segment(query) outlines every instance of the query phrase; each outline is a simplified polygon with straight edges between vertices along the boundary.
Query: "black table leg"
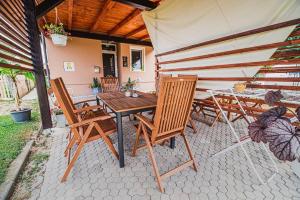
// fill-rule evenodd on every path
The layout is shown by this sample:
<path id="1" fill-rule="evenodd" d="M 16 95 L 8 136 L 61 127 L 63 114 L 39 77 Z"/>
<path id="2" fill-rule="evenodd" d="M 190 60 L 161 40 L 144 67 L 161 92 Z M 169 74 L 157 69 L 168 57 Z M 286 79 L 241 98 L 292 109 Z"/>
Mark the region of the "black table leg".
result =
<path id="1" fill-rule="evenodd" d="M 175 137 L 172 137 L 170 140 L 170 148 L 173 149 L 175 148 Z"/>
<path id="2" fill-rule="evenodd" d="M 97 105 L 100 105 L 100 101 L 97 95 L 96 98 Z"/>
<path id="3" fill-rule="evenodd" d="M 124 154 L 123 137 L 122 122 L 122 118 L 121 113 L 117 112 L 119 113 L 116 113 L 117 120 L 117 124 L 118 140 L 118 146 L 119 160 L 119 164 L 120 168 L 123 168 L 125 166 L 124 159 Z"/>

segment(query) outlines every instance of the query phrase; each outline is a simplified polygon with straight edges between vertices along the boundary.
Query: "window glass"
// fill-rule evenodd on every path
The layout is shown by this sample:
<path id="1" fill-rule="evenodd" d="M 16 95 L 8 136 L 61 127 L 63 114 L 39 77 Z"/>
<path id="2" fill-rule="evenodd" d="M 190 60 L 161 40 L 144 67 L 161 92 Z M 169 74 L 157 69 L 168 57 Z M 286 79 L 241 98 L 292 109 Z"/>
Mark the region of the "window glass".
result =
<path id="1" fill-rule="evenodd" d="M 143 54 L 143 50 L 135 49 L 131 49 L 131 63 L 132 71 L 144 71 L 144 67 Z"/>

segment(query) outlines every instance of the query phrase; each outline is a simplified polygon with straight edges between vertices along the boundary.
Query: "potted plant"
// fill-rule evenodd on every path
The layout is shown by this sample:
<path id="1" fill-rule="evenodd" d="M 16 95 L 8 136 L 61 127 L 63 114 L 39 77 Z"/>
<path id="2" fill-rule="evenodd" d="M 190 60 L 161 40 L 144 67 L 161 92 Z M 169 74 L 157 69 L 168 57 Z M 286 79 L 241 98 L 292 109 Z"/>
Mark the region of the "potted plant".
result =
<path id="1" fill-rule="evenodd" d="M 94 77 L 93 80 L 92 84 L 90 86 L 91 90 L 92 88 L 92 93 L 95 95 L 101 92 L 101 86 L 99 82 L 97 77 Z"/>
<path id="2" fill-rule="evenodd" d="M 51 23 L 49 24 L 45 24 L 43 28 L 44 28 L 45 32 L 45 34 L 50 36 L 54 45 L 62 46 L 66 46 L 67 42 L 67 37 L 68 33 L 65 31 L 62 23 L 57 24 L 53 24 Z"/>
<path id="3" fill-rule="evenodd" d="M 125 91 L 125 96 L 129 96 L 127 97 L 131 96 L 132 91 L 134 86 L 135 86 L 136 82 L 137 81 L 132 81 L 130 77 L 129 77 L 127 82 L 126 83 L 124 87 Z"/>
<path id="4" fill-rule="evenodd" d="M 263 113 L 257 118 L 257 120 L 251 123 L 248 128 L 249 134 L 251 138 L 254 142 L 259 142 L 268 143 L 270 151 L 280 160 L 293 162 L 292 164 L 292 168 L 295 174 L 300 178 L 300 129 L 299 125 L 300 117 L 300 106 L 294 111 L 287 108 L 281 101 L 283 97 L 280 90 L 277 91 L 270 91 L 266 93 L 265 97 L 265 101 L 268 105 L 272 106 L 277 105 L 277 107 L 274 107 Z M 295 117 L 289 118 L 285 116 L 288 110 Z"/>
<path id="5" fill-rule="evenodd" d="M 18 90 L 18 85 L 17 76 L 20 75 L 24 75 L 27 79 L 34 80 L 34 77 L 32 73 L 30 72 L 25 71 L 17 69 L 3 68 L 2 68 L 0 64 L 0 75 L 5 75 L 8 77 L 10 77 L 14 85 L 15 89 L 15 109 L 10 112 L 10 113 L 12 117 L 15 122 L 22 122 L 27 121 L 31 119 L 31 109 L 29 108 L 22 108 L 21 105 L 21 101 Z M 0 63 L 8 63 L 4 60 L 0 60 Z"/>

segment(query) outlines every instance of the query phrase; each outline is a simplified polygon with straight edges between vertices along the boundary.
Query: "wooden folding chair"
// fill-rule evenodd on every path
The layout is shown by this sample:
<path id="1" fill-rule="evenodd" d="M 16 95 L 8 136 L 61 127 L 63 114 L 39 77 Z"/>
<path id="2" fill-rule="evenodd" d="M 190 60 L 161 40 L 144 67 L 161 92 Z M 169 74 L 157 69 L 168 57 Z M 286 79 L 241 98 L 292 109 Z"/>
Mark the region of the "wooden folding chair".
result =
<path id="1" fill-rule="evenodd" d="M 86 119 L 82 119 L 73 109 L 63 88 L 59 79 L 55 79 L 50 81 L 52 89 L 63 112 L 65 116 L 71 130 L 72 136 L 66 148 L 70 150 L 77 142 L 78 145 L 73 156 L 70 161 L 61 180 L 62 182 L 66 180 L 68 175 L 75 163 L 79 156 L 82 149 L 86 143 L 102 138 L 117 159 L 119 159 L 119 156 L 112 143 L 109 135 L 116 132 L 116 125 L 114 121 L 111 116 L 107 115 L 103 110 L 98 110 L 98 114 L 97 117 L 93 117 Z M 87 110 L 87 106 L 83 111 Z M 88 108 L 91 109 L 91 107 Z"/>
<path id="2" fill-rule="evenodd" d="M 72 109 L 75 113 L 80 115 L 83 119 L 88 117 L 89 114 L 91 118 L 92 117 L 97 115 L 94 112 L 93 114 L 93 110 L 98 109 L 103 109 L 103 107 L 99 105 L 96 105 L 90 106 L 88 102 L 92 102 L 97 100 L 95 99 L 97 98 L 93 99 L 84 100 L 74 103 L 66 87 L 62 78 L 60 77 L 58 78 L 57 78 L 67 99 L 67 100 L 71 106 Z M 79 107 L 80 104 L 82 104 L 83 105 Z"/>
<path id="3" fill-rule="evenodd" d="M 197 133 L 196 125 L 195 124 L 192 118 L 193 109 L 193 105 L 192 107 L 192 111 L 191 114 L 189 118 L 189 122 L 188 120 L 189 124 L 187 126 L 192 129 L 194 134 Z M 198 79 L 198 76 L 196 75 L 186 75 L 178 74 L 178 77 L 193 77 Z M 194 100 L 193 103 L 194 105 Z"/>
<path id="4" fill-rule="evenodd" d="M 208 100 L 213 101 L 212 98 L 208 98 L 204 100 L 199 99 L 195 99 L 193 105 L 193 111 L 191 111 L 200 117 L 200 113 L 202 113 L 205 119 L 207 115 L 208 116 L 214 118 L 213 122 L 211 123 L 206 123 L 211 127 L 213 127 L 216 123 L 218 121 L 222 122 L 221 121 L 221 113 L 219 109 L 214 106 L 214 104 L 209 104 L 205 102 L 202 102 Z"/>
<path id="5" fill-rule="evenodd" d="M 102 89 L 102 90 L 104 93 L 111 92 L 119 91 L 120 89 L 120 87 L 119 82 L 117 77 L 101 77 L 100 80 L 101 85 Z"/>
<path id="6" fill-rule="evenodd" d="M 196 164 L 184 132 L 187 122 L 188 122 L 194 97 L 197 79 L 194 77 L 164 77 L 162 79 L 159 92 L 155 118 L 153 123 L 147 118 L 139 114 L 135 115 L 138 120 L 140 120 L 137 131 L 136 140 L 133 149 L 133 156 L 135 156 L 137 150 L 146 146 L 148 148 L 150 157 L 158 183 L 159 188 L 162 193 L 164 190 L 161 181 L 165 178 L 170 176 L 179 171 L 189 166 L 193 166 L 194 170 L 197 171 Z M 153 148 L 156 144 L 159 144 L 166 140 L 179 135 L 182 136 L 190 158 L 187 162 L 163 174 L 160 174 L 158 168 L 154 155 Z M 140 146 L 139 145 L 140 136 L 142 136 L 146 142 L 146 145 Z"/>

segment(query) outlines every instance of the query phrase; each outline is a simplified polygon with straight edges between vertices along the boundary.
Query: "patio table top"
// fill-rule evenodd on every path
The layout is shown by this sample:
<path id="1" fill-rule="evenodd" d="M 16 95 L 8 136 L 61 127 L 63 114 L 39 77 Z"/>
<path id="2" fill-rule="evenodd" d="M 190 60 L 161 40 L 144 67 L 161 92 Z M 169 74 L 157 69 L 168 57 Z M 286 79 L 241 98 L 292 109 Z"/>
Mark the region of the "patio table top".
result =
<path id="1" fill-rule="evenodd" d="M 155 108 L 157 103 L 157 99 L 156 95 L 137 91 L 135 92 L 140 96 L 136 97 L 129 97 L 125 96 L 124 92 L 120 92 L 100 93 L 96 96 L 113 111 L 116 112 L 125 112 L 135 110 L 151 108 Z"/>

